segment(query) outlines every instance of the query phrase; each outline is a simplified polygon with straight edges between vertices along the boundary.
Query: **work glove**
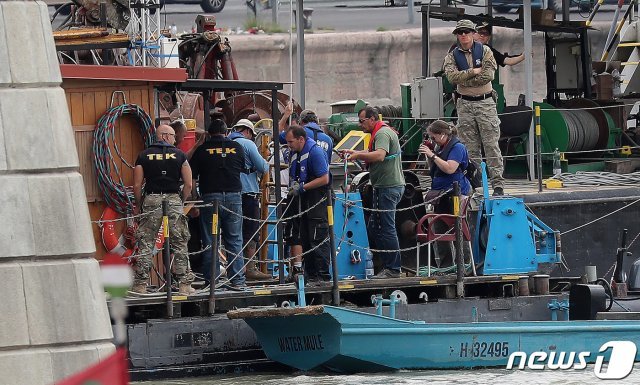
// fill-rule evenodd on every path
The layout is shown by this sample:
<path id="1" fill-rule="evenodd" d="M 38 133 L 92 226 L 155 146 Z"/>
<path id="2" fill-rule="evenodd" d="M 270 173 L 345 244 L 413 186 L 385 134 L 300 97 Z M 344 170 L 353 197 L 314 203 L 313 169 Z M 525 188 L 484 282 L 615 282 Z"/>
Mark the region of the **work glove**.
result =
<path id="1" fill-rule="evenodd" d="M 304 193 L 304 183 L 302 182 L 297 182 L 297 181 L 289 188 L 288 195 L 290 197 L 298 196 Z"/>

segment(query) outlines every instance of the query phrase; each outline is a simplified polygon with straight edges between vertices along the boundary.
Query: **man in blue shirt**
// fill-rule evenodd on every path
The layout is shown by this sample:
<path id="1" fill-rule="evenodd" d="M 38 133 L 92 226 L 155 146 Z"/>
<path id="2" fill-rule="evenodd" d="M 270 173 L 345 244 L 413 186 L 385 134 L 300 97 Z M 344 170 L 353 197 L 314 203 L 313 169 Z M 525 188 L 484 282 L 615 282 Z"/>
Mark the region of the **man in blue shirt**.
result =
<path id="1" fill-rule="evenodd" d="M 267 162 L 260 154 L 254 141 L 256 134 L 253 124 L 247 119 L 241 119 L 233 126 L 233 132 L 227 137 L 241 144 L 244 149 L 245 157 L 245 164 L 248 174 L 240 174 L 242 185 L 242 216 L 253 219 L 243 219 L 242 235 L 243 239 L 244 255 L 246 261 L 246 279 L 251 280 L 262 280 L 272 278 L 267 274 L 263 273 L 256 268 L 255 258 L 258 235 L 258 228 L 260 216 L 259 205 L 259 196 L 258 173 L 262 175 L 269 171 L 269 166 Z"/>
<path id="2" fill-rule="evenodd" d="M 291 151 L 289 168 L 290 180 L 289 201 L 285 214 L 286 218 L 305 211 L 303 216 L 288 220 L 284 235 L 287 243 L 291 248 L 291 256 L 298 256 L 305 252 L 310 252 L 304 256 L 304 271 L 307 281 L 312 286 L 330 279 L 329 268 L 330 254 L 329 231 L 326 196 L 329 192 L 330 183 L 328 164 L 324 150 L 312 139 L 307 137 L 307 132 L 303 127 L 293 125 L 286 130 L 286 141 Z"/>
<path id="3" fill-rule="evenodd" d="M 330 162 L 332 156 L 333 146 L 333 142 L 330 136 L 325 133 L 319 125 L 317 115 L 311 110 L 303 110 L 298 118 L 300 123 L 306 131 L 307 137 L 314 140 L 316 144 L 322 148 L 326 152 L 327 162 Z M 286 125 L 280 125 L 281 134 L 280 135 L 280 144 L 287 144 L 285 137 L 286 131 Z M 291 115 L 292 109 L 290 113 L 288 108 L 286 108 L 281 122 L 286 122 L 288 115 Z"/>

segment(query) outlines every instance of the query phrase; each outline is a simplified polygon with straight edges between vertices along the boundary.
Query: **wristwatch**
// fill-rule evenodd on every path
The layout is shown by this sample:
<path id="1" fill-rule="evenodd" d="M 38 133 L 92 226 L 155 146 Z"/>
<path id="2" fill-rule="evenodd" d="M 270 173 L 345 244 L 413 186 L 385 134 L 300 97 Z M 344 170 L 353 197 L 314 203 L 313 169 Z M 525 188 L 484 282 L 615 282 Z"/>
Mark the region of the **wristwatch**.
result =
<path id="1" fill-rule="evenodd" d="M 437 155 L 435 154 L 434 154 L 428 158 L 432 161 L 434 161 Z"/>

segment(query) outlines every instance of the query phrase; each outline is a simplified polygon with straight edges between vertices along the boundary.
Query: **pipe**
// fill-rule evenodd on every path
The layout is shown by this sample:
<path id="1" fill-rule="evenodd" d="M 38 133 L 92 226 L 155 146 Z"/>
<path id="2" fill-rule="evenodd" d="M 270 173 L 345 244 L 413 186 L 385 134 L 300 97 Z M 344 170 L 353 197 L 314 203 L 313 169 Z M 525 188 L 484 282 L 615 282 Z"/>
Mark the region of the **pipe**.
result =
<path id="1" fill-rule="evenodd" d="M 610 28 L 606 39 L 604 47 L 603 56 L 604 57 L 607 52 L 607 48 L 612 41 L 613 37 L 616 32 L 616 24 L 618 20 L 620 14 L 621 8 L 622 8 L 624 4 L 624 0 L 618 0 L 618 2 Z"/>
<path id="2" fill-rule="evenodd" d="M 328 203 L 327 208 L 327 213 L 329 228 L 329 237 L 331 258 L 332 278 L 332 304 L 335 306 L 339 306 L 340 302 L 339 286 L 338 285 L 339 277 L 336 252 L 335 245 L 334 222 L 333 215 L 333 193 L 331 189 L 327 189 L 327 199 Z"/>
<path id="3" fill-rule="evenodd" d="M 463 249 L 462 230 L 462 219 L 460 215 L 460 200 L 461 190 L 458 182 L 453 182 L 453 213 L 456 217 L 455 224 L 455 259 L 457 268 L 456 291 L 456 296 L 460 298 L 464 297 L 464 281 L 465 269 Z"/>
<path id="4" fill-rule="evenodd" d="M 542 147 L 541 135 L 540 114 L 540 106 L 535 106 L 535 128 L 537 155 L 537 169 L 538 191 L 542 193 L 542 161 L 541 157 L 542 153 L 541 147 Z"/>
<path id="5" fill-rule="evenodd" d="M 593 9 L 585 23 L 586 28 L 587 27 L 591 26 L 591 22 L 592 22 L 596 14 L 599 10 L 600 6 L 603 4 L 604 0 L 597 0 L 599 1 L 595 4 Z"/>
<path id="6" fill-rule="evenodd" d="M 218 263 L 218 217 L 219 203 L 216 199 L 213 203 L 212 226 L 211 232 L 213 237 L 212 252 L 212 264 L 210 268 L 210 290 L 208 300 L 208 314 L 212 316 L 215 312 L 215 289 L 217 278 L 218 273 L 217 269 Z"/>
<path id="7" fill-rule="evenodd" d="M 162 212 L 163 214 L 162 221 L 164 241 L 163 250 L 163 262 L 165 270 L 165 282 L 167 295 L 166 298 L 166 314 L 167 318 L 173 318 L 172 290 L 171 292 L 172 280 L 171 270 L 170 251 L 169 229 L 168 212 L 168 202 L 165 196 L 163 197 L 162 204 Z"/>

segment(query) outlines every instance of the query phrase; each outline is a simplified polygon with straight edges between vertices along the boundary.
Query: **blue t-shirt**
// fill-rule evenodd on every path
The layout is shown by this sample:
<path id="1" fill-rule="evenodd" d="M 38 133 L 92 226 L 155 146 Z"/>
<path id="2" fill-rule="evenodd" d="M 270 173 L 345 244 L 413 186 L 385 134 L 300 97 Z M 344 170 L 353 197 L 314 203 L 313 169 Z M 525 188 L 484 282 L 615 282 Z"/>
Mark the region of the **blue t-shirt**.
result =
<path id="1" fill-rule="evenodd" d="M 470 182 L 463 173 L 463 171 L 459 168 L 454 174 L 445 174 L 445 176 L 438 176 L 432 179 L 432 190 L 446 190 L 453 187 L 453 182 L 458 181 L 463 195 L 468 195 L 471 189 Z M 456 160 L 462 167 L 460 168 L 465 168 L 468 163 L 468 154 L 466 149 L 462 143 L 458 143 L 451 149 L 447 160 Z"/>
<path id="2" fill-rule="evenodd" d="M 326 152 L 327 162 L 331 162 L 333 147 L 333 142 L 330 136 L 319 130 L 321 130 L 320 126 L 313 122 L 309 123 L 304 126 L 308 138 L 314 139 L 318 145 Z M 279 140 L 281 144 L 286 144 L 286 131 L 280 132 Z M 311 127 L 315 128 L 316 133 Z"/>
<path id="3" fill-rule="evenodd" d="M 265 159 L 261 156 L 255 143 L 247 138 L 235 136 L 232 138 L 230 134 L 229 138 L 241 144 L 244 149 L 245 155 L 245 168 L 248 170 L 253 170 L 253 172 L 246 174 L 241 174 L 240 176 L 242 184 L 242 193 L 259 193 L 258 177 L 257 173 L 264 174 L 269 170 L 269 165 Z"/>
<path id="4" fill-rule="evenodd" d="M 328 163 L 326 159 L 326 155 L 323 149 L 319 146 L 313 146 L 309 152 L 309 158 L 307 162 L 308 174 L 311 179 L 315 179 L 325 175 L 329 173 L 329 168 Z"/>

